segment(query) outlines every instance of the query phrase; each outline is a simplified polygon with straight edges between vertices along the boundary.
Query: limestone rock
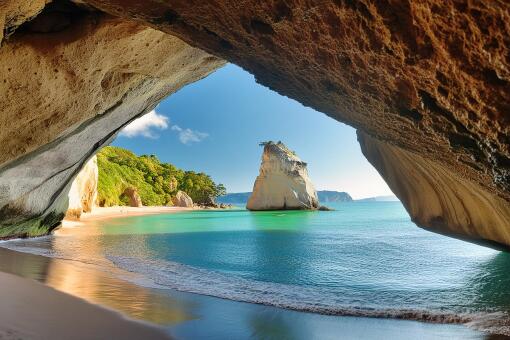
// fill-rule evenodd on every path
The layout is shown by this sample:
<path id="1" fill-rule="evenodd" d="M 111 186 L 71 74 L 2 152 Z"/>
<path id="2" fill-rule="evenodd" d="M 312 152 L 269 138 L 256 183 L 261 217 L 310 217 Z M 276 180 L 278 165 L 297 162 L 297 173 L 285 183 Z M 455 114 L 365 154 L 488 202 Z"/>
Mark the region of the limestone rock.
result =
<path id="1" fill-rule="evenodd" d="M 191 208 L 194 206 L 193 201 L 189 195 L 186 192 L 179 190 L 176 194 L 174 198 L 172 200 L 174 206 L 181 207 L 187 207 Z"/>
<path id="2" fill-rule="evenodd" d="M 66 214 L 66 219 L 79 219 L 83 211 L 84 212 L 90 212 L 95 204 L 97 197 L 98 171 L 97 157 L 93 156 L 85 165 L 81 170 L 72 183 L 71 188 L 68 195 L 69 199 L 69 205 Z"/>
<path id="3" fill-rule="evenodd" d="M 42 11 L 48 1 L 44 0 L 18 1 L 20 0 L 3 0 L 0 4 L 0 43 L 1 45 L 4 35 L 8 37 L 11 34 L 21 25 L 25 22 L 35 17 L 38 13 Z"/>
<path id="4" fill-rule="evenodd" d="M 308 175 L 306 164 L 281 142 L 275 143 L 269 142 L 264 144 L 264 149 L 260 168 L 260 172 L 254 184 L 253 191 L 249 199 L 246 207 L 250 210 L 281 210 L 304 209 L 317 209 L 319 205 L 317 194 L 311 181 Z"/>
<path id="5" fill-rule="evenodd" d="M 127 199 L 130 207 L 141 207 L 143 206 L 142 201 L 138 193 L 137 189 L 132 187 L 129 187 L 124 190 L 123 194 Z"/>

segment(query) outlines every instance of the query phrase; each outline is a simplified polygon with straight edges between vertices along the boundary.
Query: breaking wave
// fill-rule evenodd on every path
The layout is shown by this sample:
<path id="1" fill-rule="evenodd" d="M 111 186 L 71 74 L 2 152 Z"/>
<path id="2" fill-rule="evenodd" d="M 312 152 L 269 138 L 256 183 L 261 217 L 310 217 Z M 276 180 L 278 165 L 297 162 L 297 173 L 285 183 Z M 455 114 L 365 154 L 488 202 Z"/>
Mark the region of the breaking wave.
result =
<path id="1" fill-rule="evenodd" d="M 5 241 L 1 246 L 9 249 L 47 257 L 76 261 L 97 266 L 113 274 L 138 285 L 153 288 L 164 288 L 242 302 L 278 307 L 297 311 L 315 313 L 324 315 L 387 318 L 446 324 L 463 324 L 473 329 L 490 333 L 510 336 L 510 316 L 504 312 L 457 312 L 446 310 L 433 310 L 406 308 L 383 307 L 361 297 L 347 297 L 343 294 L 320 287 L 285 284 L 254 280 L 204 269 L 169 261 L 115 256 L 111 256 L 83 259 L 54 251 L 36 243 L 47 240 L 40 238 L 32 245 L 33 240 Z M 137 276 L 122 276 L 122 272 L 133 273 Z M 116 273 L 111 272 L 112 267 L 122 270 Z"/>
<path id="2" fill-rule="evenodd" d="M 411 320 L 434 323 L 463 324 L 474 329 L 499 334 L 510 335 L 510 321 L 508 316 L 505 312 L 482 313 L 458 313 L 446 311 L 425 310 L 404 308 L 400 309 L 392 308 L 379 308 L 375 306 L 357 305 L 330 291 L 316 287 L 310 287 L 252 280 L 232 275 L 228 275 L 169 261 L 149 260 L 121 257 L 109 257 L 111 261 L 120 268 L 127 271 L 141 274 L 159 286 L 185 292 L 216 297 L 231 300 L 265 305 L 305 312 L 336 316 L 350 316 L 399 319 Z"/>

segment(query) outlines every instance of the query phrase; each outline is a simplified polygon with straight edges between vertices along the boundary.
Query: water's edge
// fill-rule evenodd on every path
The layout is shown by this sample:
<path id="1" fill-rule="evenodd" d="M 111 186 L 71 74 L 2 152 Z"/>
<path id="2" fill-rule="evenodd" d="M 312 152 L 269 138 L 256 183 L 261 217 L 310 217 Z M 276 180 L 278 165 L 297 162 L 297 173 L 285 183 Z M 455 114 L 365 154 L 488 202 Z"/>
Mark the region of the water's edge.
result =
<path id="1" fill-rule="evenodd" d="M 167 262 L 163 264 L 155 262 L 137 263 L 136 259 L 120 258 L 109 258 L 107 263 L 100 261 L 80 261 L 53 254 L 46 249 L 26 247 L 26 243 L 43 239 L 50 239 L 51 235 L 36 238 L 7 240 L 0 243 L 0 247 L 19 253 L 24 253 L 88 266 L 105 274 L 141 287 L 170 290 L 233 301 L 274 307 L 289 310 L 328 316 L 353 317 L 415 321 L 434 324 L 446 324 L 463 325 L 473 330 L 496 335 L 510 336 L 510 323 L 508 315 L 500 312 L 492 313 L 468 313 L 460 314 L 437 311 L 413 309 L 384 309 L 357 307 L 350 307 L 346 308 L 326 306 L 320 306 L 320 303 L 310 303 L 309 291 L 302 292 L 302 287 L 255 281 L 237 278 L 234 286 L 231 278 L 219 273 L 212 272 L 178 263 Z M 296 304 L 294 300 L 287 300 L 283 297 L 275 298 L 275 294 L 282 291 L 292 291 L 294 295 L 307 294 L 308 304 Z M 20 248 L 15 244 L 19 242 L 25 243 Z M 196 286 L 196 281 L 203 282 L 203 285 Z"/>

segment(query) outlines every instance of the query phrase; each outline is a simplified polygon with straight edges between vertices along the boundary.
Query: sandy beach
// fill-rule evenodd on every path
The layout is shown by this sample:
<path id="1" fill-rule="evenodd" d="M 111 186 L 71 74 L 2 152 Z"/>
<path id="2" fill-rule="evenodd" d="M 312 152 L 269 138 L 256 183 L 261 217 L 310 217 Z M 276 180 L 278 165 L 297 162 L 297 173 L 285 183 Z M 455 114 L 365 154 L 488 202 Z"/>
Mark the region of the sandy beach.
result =
<path id="1" fill-rule="evenodd" d="M 153 339 L 166 339 L 170 338 L 161 330 L 148 324 L 128 319 L 116 312 L 88 303 L 81 299 L 60 292 L 52 288 L 31 280 L 22 278 L 11 274 L 0 272 L 0 302 L 0 339 Z"/>
<path id="2" fill-rule="evenodd" d="M 0 294 L 0 339 L 164 339 L 166 335 L 180 339 L 225 339 L 227 334 L 234 339 L 262 338 L 267 339 L 336 339 L 340 336 L 346 339 L 405 339 L 416 338 L 428 340 L 439 339 L 503 339 L 498 336 L 491 336 L 460 325 L 421 323 L 415 321 L 353 317 L 337 317 L 287 310 L 274 307 L 234 301 L 177 291 L 145 288 L 118 278 L 87 264 L 16 252 L 0 247 L 0 284 L 3 288 Z M 130 318 L 126 318 L 110 310 L 116 310 Z M 130 320 L 146 320 L 149 324 Z M 156 328 L 150 324 L 157 324 L 160 328 Z"/>
<path id="3" fill-rule="evenodd" d="M 92 211 L 87 213 L 82 214 L 79 220 L 67 219 L 63 221 L 63 227 L 76 226 L 91 221 L 96 221 L 109 219 L 122 217 L 137 216 L 156 214 L 181 212 L 186 211 L 200 210 L 202 208 L 194 208 L 162 206 L 126 207 L 128 206 L 116 206 L 112 207 L 93 207 Z"/>
<path id="4" fill-rule="evenodd" d="M 148 323 L 128 319 L 121 314 L 59 291 L 35 281 L 0 271 L 0 302 L 0 339 L 166 339 L 170 338 L 163 330 Z M 64 228 L 82 226 L 89 222 L 123 217 L 176 212 L 194 210 L 194 208 L 170 207 L 122 207 L 95 207 L 92 212 L 83 214 L 79 220 L 65 220 L 61 223 Z M 50 307 L 52 312 L 48 313 Z"/>

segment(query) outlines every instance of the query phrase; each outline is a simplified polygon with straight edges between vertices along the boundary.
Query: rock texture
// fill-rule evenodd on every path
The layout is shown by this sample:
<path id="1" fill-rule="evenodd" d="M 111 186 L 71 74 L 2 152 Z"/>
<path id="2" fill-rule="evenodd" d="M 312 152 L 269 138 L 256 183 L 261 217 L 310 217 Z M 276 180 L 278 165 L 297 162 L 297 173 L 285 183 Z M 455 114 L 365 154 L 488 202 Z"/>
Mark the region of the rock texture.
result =
<path id="1" fill-rule="evenodd" d="M 250 210 L 285 210 L 316 209 L 319 207 L 319 203 L 316 191 L 308 175 L 306 164 L 281 142 L 275 143 L 269 142 L 264 144 L 264 149 L 260 168 L 260 172 L 254 184 L 252 193 L 247 203 L 246 208 Z"/>
<path id="2" fill-rule="evenodd" d="M 90 212 L 96 203 L 97 195 L 98 174 L 97 157 L 93 156 L 85 165 L 81 170 L 72 183 L 68 196 L 69 202 L 66 214 L 66 219 L 79 219 L 83 212 Z"/>
<path id="3" fill-rule="evenodd" d="M 451 0 L 359 0 L 309 1 L 285 0 L 257 1 L 210 0 L 169 0 L 165 1 L 81 0 L 79 9 L 64 7 L 68 2 L 25 1 L 5 0 L 0 6 L 0 21 L 4 26 L 4 40 L 0 52 L 0 75 L 0 93 L 5 93 L 1 103 L 0 142 L 0 188 L 9 187 L 13 174 L 5 174 L 5 164 L 26 162 L 24 157 L 74 131 L 80 123 L 112 108 L 126 92 L 153 93 L 149 102 L 153 104 L 164 94 L 161 83 L 142 86 L 140 79 L 156 73 L 165 61 L 174 62 L 176 58 L 163 58 L 163 39 L 176 39 L 142 27 L 146 25 L 176 36 L 196 47 L 237 64 L 253 73 L 262 84 L 355 127 L 376 143 L 419 156 L 432 169 L 440 168 L 447 178 L 461 178 L 468 182 L 466 197 L 480 194 L 500 199 L 506 208 L 510 203 L 510 59 L 510 5 L 509 1 Z M 0 189 L 0 206 L 10 205 L 7 210 L 0 208 L 0 228 L 10 235 L 9 226 L 20 221 L 13 216 L 49 216 L 50 204 L 59 205 L 54 189 L 41 203 L 18 203 L 28 190 L 16 194 Z M 188 67 L 179 71 L 184 83 L 217 66 L 219 61 L 203 53 L 201 57 L 204 64 L 183 62 Z M 49 186 L 50 176 L 46 174 L 33 181 L 31 176 L 20 177 L 21 187 Z M 103 14 L 82 10 L 84 4 L 123 19 L 113 19 L 105 26 Z M 383 148 L 374 149 L 371 159 L 388 181 L 392 180 L 375 160 Z M 143 111 L 141 102 L 123 114 L 124 118 Z M 491 235 L 500 235 L 510 227 L 495 223 Z M 487 214 L 493 210 L 483 199 L 477 208 Z M 443 204 L 442 218 L 449 223 L 445 215 L 456 214 Z M 428 219 L 415 219 L 422 227 L 433 226 Z M 59 221 L 56 213 L 42 224 L 46 225 Z M 488 240 L 510 247 L 505 238 Z M 422 182 L 408 183 L 418 193 Z M 53 180 L 60 183 L 71 176 L 63 175 Z M 411 202 L 399 194 L 399 198 L 410 208 Z M 50 158 L 49 164 L 60 164 L 56 158 Z M 88 152 L 82 149 L 74 154 L 84 155 Z M 97 135 L 110 136 L 104 129 Z M 105 90 L 98 90 L 102 83 L 107 85 Z"/>
<path id="4" fill-rule="evenodd" d="M 127 200 L 128 206 L 133 207 L 141 207 L 143 206 L 142 201 L 138 192 L 136 188 L 129 187 L 124 190 L 123 194 L 126 198 Z"/>
<path id="5" fill-rule="evenodd" d="M 173 198 L 172 201 L 173 205 L 179 207 L 187 207 L 191 208 L 194 206 L 193 201 L 189 195 L 186 192 L 179 190 Z"/>
<path id="6" fill-rule="evenodd" d="M 364 154 L 367 158 L 378 170 L 393 191 L 401 200 L 415 223 L 432 231 L 496 248 L 504 248 L 510 244 L 510 206 L 507 201 L 500 197 L 484 190 L 474 182 L 459 174 L 452 173 L 449 169 L 420 155 L 380 141 L 365 134 L 359 133 L 358 137 Z"/>
<path id="7" fill-rule="evenodd" d="M 67 208 L 67 195 L 73 180 L 87 160 L 101 147 L 109 143 L 120 129 L 134 119 L 151 110 L 163 98 L 187 84 L 202 78 L 223 64 L 221 60 L 189 46 L 179 39 L 132 21 L 113 18 L 105 14 L 74 6 L 59 0 L 53 7 L 48 6 L 36 16 L 41 23 L 33 27 L 26 23 L 15 30 L 8 39 L 4 39 L 0 51 L 0 94 L 0 198 L 0 237 L 34 236 L 47 233 L 59 224 Z M 70 20 L 65 27 L 53 27 L 64 14 Z"/>
<path id="8" fill-rule="evenodd" d="M 508 56 L 510 41 L 510 3 L 505 1 L 376 0 L 307 2 L 297 1 L 186 1 L 182 0 L 133 2 L 117 0 L 89 0 L 88 3 L 104 11 L 126 18 L 135 18 L 161 30 L 176 35 L 193 45 L 240 65 L 254 74 L 260 83 L 353 126 L 380 141 L 419 155 L 434 167 L 440 167 L 451 176 L 461 176 L 482 192 L 499 197 L 508 205 L 510 201 L 510 61 Z M 492 211 L 483 205 L 477 209 Z"/>

